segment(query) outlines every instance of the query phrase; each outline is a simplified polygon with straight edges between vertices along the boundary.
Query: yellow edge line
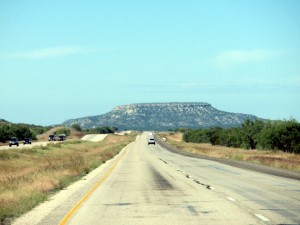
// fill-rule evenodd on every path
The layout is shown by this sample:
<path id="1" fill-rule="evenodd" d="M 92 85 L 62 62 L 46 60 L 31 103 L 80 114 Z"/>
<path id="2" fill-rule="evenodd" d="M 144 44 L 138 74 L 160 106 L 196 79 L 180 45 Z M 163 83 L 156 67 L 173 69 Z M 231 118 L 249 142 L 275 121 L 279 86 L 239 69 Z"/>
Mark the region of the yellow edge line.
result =
<path id="1" fill-rule="evenodd" d="M 89 191 L 68 213 L 61 221 L 59 224 L 60 225 L 65 225 L 78 208 L 85 202 L 88 198 L 97 188 L 112 172 L 120 161 L 125 155 L 127 152 L 127 148 L 126 150 L 120 158 L 115 162 L 104 176 L 92 187 Z"/>

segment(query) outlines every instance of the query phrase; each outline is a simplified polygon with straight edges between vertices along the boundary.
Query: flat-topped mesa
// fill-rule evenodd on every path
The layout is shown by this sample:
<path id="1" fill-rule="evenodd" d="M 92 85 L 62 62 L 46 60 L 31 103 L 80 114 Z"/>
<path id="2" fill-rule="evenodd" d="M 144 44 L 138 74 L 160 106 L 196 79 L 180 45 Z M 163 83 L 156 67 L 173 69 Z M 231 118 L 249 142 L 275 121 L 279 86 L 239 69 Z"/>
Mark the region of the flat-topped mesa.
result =
<path id="1" fill-rule="evenodd" d="M 119 110 L 131 108 L 138 107 L 196 107 L 194 106 L 203 107 L 210 107 L 211 105 L 211 104 L 203 102 L 170 102 L 168 103 L 138 103 L 126 105 L 116 106 L 113 110 L 113 111 L 117 111 Z"/>
<path id="2" fill-rule="evenodd" d="M 112 126 L 116 127 L 120 130 L 141 130 L 164 131 L 179 128 L 188 128 L 195 129 L 213 127 L 233 127 L 240 126 L 247 119 L 254 119 L 258 118 L 252 115 L 237 113 L 232 113 L 219 110 L 207 103 L 201 102 L 169 102 L 165 103 L 144 103 L 124 105 L 115 107 L 112 111 L 101 115 L 81 118 L 67 121 L 64 124 L 68 126 L 72 126 L 72 124 L 78 124 L 83 128 L 90 128 L 100 126 Z"/>

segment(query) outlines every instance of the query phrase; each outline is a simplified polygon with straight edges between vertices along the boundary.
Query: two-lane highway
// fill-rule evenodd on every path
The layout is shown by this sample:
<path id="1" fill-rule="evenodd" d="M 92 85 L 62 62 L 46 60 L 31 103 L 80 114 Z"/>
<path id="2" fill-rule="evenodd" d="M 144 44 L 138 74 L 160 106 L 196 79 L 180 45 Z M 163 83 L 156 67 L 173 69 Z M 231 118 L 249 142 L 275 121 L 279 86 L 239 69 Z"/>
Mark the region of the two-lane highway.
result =
<path id="1" fill-rule="evenodd" d="M 152 145 L 147 148 L 146 139 L 146 134 L 133 144 L 115 170 L 108 178 L 77 211 L 68 219 L 68 224 L 99 224 L 100 221 L 103 224 L 199 224 L 203 223 L 208 224 L 240 224 L 245 221 L 250 224 L 257 224 L 258 222 L 256 218 L 225 199 L 220 197 L 209 190 L 193 182 L 167 165 L 156 157 L 153 153 L 157 149 Z"/>
<path id="2" fill-rule="evenodd" d="M 210 161 L 183 156 L 169 152 L 158 145 L 147 145 L 148 134 L 144 133 L 122 151 L 119 156 L 107 163 L 97 171 L 93 171 L 87 179 L 80 181 L 56 196 L 50 201 L 38 207 L 15 222 L 15 224 L 126 224 L 255 224 L 300 224 L 299 210 L 300 206 L 300 185 L 299 181 L 285 179 L 235 168 Z"/>

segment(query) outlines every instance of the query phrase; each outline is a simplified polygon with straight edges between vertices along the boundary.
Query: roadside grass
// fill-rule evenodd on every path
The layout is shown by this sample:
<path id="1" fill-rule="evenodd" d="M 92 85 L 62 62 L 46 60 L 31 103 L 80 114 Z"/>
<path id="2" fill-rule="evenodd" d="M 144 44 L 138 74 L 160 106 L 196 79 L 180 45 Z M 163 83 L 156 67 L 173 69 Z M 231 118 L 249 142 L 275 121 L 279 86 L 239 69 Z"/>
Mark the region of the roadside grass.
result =
<path id="1" fill-rule="evenodd" d="M 135 135 L 117 136 L 113 135 L 109 135 L 101 142 L 97 142 L 71 141 L 61 142 L 57 144 L 50 144 L 44 147 L 39 146 L 29 149 L 13 149 L 0 151 L 0 224 L 10 224 L 13 219 L 23 214 L 47 199 L 54 192 L 65 188 L 72 183 L 115 156 L 127 145 L 131 142 L 135 140 Z"/>
<path id="2" fill-rule="evenodd" d="M 168 143 L 180 150 L 187 151 L 195 154 L 207 156 L 214 158 L 220 158 L 233 160 L 244 161 L 252 162 L 258 164 L 272 167 L 276 168 L 285 169 L 291 171 L 300 172 L 300 155 L 296 154 L 286 153 L 281 151 L 251 150 L 247 150 L 239 148 L 235 148 L 213 145 L 206 143 L 187 143 L 182 140 L 182 133 L 161 133 L 158 135 L 162 138 L 166 138 Z"/>

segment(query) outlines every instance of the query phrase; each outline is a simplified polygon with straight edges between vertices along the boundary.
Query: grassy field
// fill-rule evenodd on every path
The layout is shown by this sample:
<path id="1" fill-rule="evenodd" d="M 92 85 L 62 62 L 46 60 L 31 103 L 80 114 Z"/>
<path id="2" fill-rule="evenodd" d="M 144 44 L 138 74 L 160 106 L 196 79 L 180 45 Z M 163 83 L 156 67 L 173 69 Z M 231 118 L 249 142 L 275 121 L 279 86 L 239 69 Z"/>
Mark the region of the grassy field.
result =
<path id="1" fill-rule="evenodd" d="M 204 143 L 185 143 L 182 139 L 182 133 L 162 133 L 158 136 L 166 138 L 168 143 L 174 146 L 178 149 L 196 154 L 203 155 L 215 158 L 219 158 L 251 162 L 259 164 L 273 167 L 277 168 L 286 169 L 292 171 L 300 172 L 300 154 L 292 154 L 279 151 L 276 152 L 272 151 L 248 150 L 237 148 L 231 148 L 222 146 L 218 146 Z"/>
<path id="2" fill-rule="evenodd" d="M 9 224 L 12 218 L 19 216 L 45 200 L 54 192 L 64 188 L 88 173 L 92 170 L 113 157 L 120 152 L 120 150 L 131 142 L 135 140 L 135 135 L 115 136 L 117 135 L 108 135 L 104 141 L 96 143 L 84 142 L 79 140 L 73 141 L 62 142 L 55 145 L 51 144 L 46 147 L 35 147 L 31 149 L 13 149 L 0 151 L 0 224 Z"/>

